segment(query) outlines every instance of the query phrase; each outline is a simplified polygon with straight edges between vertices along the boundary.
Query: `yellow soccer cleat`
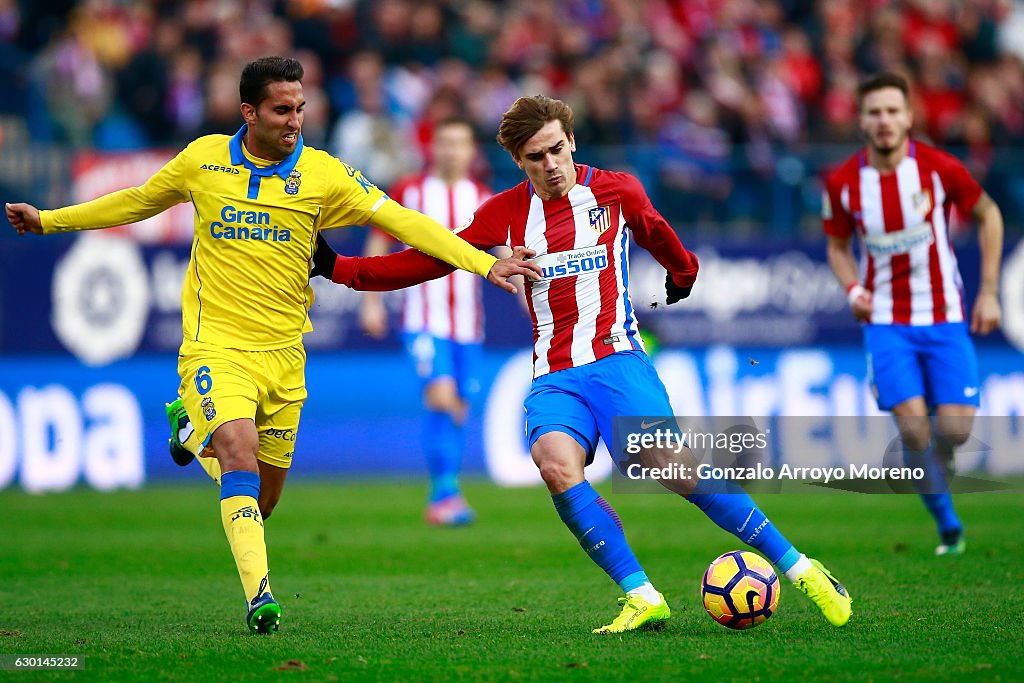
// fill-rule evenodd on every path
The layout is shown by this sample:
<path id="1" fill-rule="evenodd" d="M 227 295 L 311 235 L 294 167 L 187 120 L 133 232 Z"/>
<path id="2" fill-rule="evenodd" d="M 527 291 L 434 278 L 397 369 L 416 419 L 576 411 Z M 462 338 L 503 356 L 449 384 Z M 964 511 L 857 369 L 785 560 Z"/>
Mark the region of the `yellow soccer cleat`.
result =
<path id="1" fill-rule="evenodd" d="M 663 595 L 658 594 L 662 601 L 658 604 L 654 605 L 638 595 L 629 595 L 618 599 L 619 604 L 623 605 L 621 613 L 614 619 L 612 623 L 597 629 L 593 629 L 592 633 L 605 635 L 637 630 L 643 628 L 653 629 L 663 627 L 665 623 L 671 616 L 671 612 Z"/>
<path id="2" fill-rule="evenodd" d="M 819 561 L 811 559 L 812 567 L 799 575 L 795 583 L 795 587 L 809 597 L 819 608 L 827 620 L 834 626 L 842 626 L 848 622 L 852 612 L 852 600 L 847 591 Z"/>

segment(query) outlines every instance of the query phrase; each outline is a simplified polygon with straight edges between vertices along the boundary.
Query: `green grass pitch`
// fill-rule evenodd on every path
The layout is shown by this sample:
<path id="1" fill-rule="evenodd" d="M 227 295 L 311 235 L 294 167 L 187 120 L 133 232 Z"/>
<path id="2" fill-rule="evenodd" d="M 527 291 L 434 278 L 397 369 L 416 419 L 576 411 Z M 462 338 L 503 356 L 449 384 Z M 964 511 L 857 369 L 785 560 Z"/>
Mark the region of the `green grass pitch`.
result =
<path id="1" fill-rule="evenodd" d="M 1024 501 L 1018 492 L 958 496 L 958 507 L 968 529 L 969 549 L 964 558 L 935 558 L 933 524 L 915 497 L 844 494 L 762 495 L 759 502 L 775 523 L 804 551 L 825 561 L 854 596 L 854 617 L 844 629 L 831 628 L 806 599 L 786 584 L 775 616 L 753 631 L 732 632 L 716 624 L 703 612 L 697 588 L 705 567 L 718 554 L 741 546 L 692 507 L 669 495 L 607 495 L 620 513 L 639 558 L 674 610 L 666 630 L 602 638 L 589 632 L 615 616 L 617 589 L 587 558 L 559 521 L 543 489 L 501 490 L 482 482 L 469 485 L 467 495 L 481 516 L 475 527 L 453 530 L 428 528 L 421 522 L 423 486 L 399 482 L 315 482 L 292 480 L 267 527 L 274 592 L 285 608 L 281 633 L 270 637 L 250 635 L 243 624 L 243 597 L 220 523 L 214 486 L 154 486 L 142 491 L 107 494 L 85 491 L 46 496 L 0 492 L 0 653 L 85 655 L 85 670 L 73 672 L 0 673 L 4 680 L 330 681 L 335 680 L 653 681 L 706 680 L 1023 680 Z"/>

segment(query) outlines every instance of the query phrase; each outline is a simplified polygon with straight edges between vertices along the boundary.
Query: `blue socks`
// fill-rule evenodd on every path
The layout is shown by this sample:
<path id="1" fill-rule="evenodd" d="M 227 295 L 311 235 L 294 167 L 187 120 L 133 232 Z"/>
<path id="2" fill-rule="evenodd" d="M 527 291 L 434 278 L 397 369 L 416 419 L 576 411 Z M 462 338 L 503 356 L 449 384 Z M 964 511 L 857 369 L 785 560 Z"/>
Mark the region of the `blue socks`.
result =
<path id="1" fill-rule="evenodd" d="M 589 482 L 585 481 L 551 498 L 561 519 L 573 534 L 589 557 L 615 581 L 625 593 L 647 584 L 648 579 L 625 538 L 620 519 L 613 509 L 592 487 Z"/>
<path id="2" fill-rule="evenodd" d="M 423 448 L 426 455 L 428 471 L 430 478 L 430 503 L 434 503 L 459 493 L 458 478 L 461 466 L 463 445 L 463 428 L 455 423 L 450 414 L 441 411 L 427 410 L 424 421 Z"/>
<path id="3" fill-rule="evenodd" d="M 694 493 L 687 499 L 702 511 L 718 526 L 759 551 L 783 573 L 789 570 L 801 556 L 795 548 L 776 528 L 741 487 L 730 481 L 703 479 L 698 483 Z"/>
<path id="4" fill-rule="evenodd" d="M 913 480 L 914 486 L 937 525 L 939 534 L 945 542 L 955 542 L 962 531 L 962 523 L 954 511 L 952 498 L 940 464 L 933 455 L 931 445 L 923 451 L 914 451 L 904 448 L 904 464 L 909 467 L 920 467 L 925 471 L 924 480 Z"/>

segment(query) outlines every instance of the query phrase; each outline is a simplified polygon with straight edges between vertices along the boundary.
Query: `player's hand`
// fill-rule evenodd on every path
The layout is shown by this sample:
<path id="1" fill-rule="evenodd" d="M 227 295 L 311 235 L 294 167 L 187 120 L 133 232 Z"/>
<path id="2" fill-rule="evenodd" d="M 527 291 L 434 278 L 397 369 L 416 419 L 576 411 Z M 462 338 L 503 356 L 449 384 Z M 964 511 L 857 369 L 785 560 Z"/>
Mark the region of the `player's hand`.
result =
<path id="1" fill-rule="evenodd" d="M 386 338 L 388 333 L 388 322 L 386 309 L 383 304 L 379 296 L 366 296 L 360 309 L 360 325 L 366 334 L 375 339 L 381 340 Z"/>
<path id="2" fill-rule="evenodd" d="M 978 295 L 973 306 L 970 331 L 975 334 L 986 335 L 999 327 L 1001 323 L 1001 307 L 997 295 L 983 292 Z"/>
<path id="3" fill-rule="evenodd" d="M 847 292 L 848 302 L 852 312 L 856 320 L 865 322 L 869 321 L 873 310 L 873 302 L 872 293 L 856 282 Z"/>
<path id="4" fill-rule="evenodd" d="M 689 279 L 683 284 L 678 283 L 671 273 L 666 272 L 665 288 L 666 290 L 666 305 L 670 305 L 687 298 L 691 294 L 693 286 L 693 279 Z"/>
<path id="5" fill-rule="evenodd" d="M 507 258 L 496 261 L 488 273 L 487 279 L 493 284 L 513 294 L 518 291 L 514 284 L 508 281 L 511 276 L 520 275 L 535 281 L 542 279 L 543 274 L 539 266 L 525 260 L 536 256 L 536 251 L 520 246 L 516 246 L 513 251 L 513 255 Z"/>
<path id="6" fill-rule="evenodd" d="M 25 203 L 5 204 L 7 217 L 13 228 L 17 231 L 19 235 L 29 232 L 36 234 L 42 234 L 42 228 L 38 209 L 30 204 Z"/>
<path id="7" fill-rule="evenodd" d="M 331 280 L 337 256 L 336 252 L 332 249 L 323 236 L 321 232 L 317 236 L 316 247 L 312 259 L 312 266 L 309 275 L 311 279 L 318 276 Z"/>

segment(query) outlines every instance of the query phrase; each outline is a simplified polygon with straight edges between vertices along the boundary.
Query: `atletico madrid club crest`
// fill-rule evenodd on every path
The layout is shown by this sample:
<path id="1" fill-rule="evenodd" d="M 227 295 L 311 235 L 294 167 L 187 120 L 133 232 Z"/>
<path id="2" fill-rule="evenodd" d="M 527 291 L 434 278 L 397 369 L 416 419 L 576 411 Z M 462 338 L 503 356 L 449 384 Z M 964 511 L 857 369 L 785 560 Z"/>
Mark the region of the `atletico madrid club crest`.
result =
<path id="1" fill-rule="evenodd" d="M 591 208 L 588 213 L 589 222 L 589 226 L 598 233 L 602 233 L 606 230 L 611 227 L 610 216 L 610 206 L 600 206 L 602 207 Z"/>
<path id="2" fill-rule="evenodd" d="M 927 188 L 921 191 L 916 193 L 912 196 L 912 202 L 914 211 L 920 215 L 923 219 L 927 217 L 933 206 L 931 193 Z"/>
<path id="3" fill-rule="evenodd" d="M 286 179 L 284 189 L 287 194 L 292 195 L 297 195 L 300 185 L 300 178 L 301 174 L 297 171 L 293 170 L 289 174 L 288 178 Z"/>

